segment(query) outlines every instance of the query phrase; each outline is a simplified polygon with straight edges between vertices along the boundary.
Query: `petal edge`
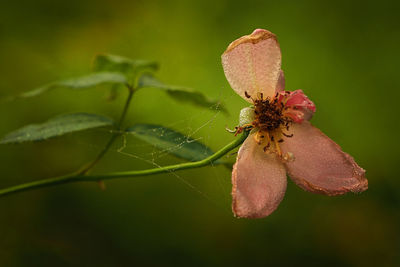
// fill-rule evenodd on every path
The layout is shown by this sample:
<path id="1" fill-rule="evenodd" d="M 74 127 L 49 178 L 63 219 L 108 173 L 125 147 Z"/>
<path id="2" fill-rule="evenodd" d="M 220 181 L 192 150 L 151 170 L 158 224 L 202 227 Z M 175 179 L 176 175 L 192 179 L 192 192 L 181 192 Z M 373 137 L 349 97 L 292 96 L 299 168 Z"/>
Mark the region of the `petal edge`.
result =
<path id="1" fill-rule="evenodd" d="M 368 181 L 365 177 L 365 170 L 360 167 L 349 154 L 342 151 L 341 147 L 315 127 L 305 120 L 303 123 L 293 125 L 290 133 L 294 133 L 292 138 L 286 138 L 282 144 L 282 148 L 283 152 L 291 152 L 294 156 L 294 161 L 286 163 L 285 165 L 289 175 L 294 182 L 304 190 L 312 192 L 331 196 L 344 194 L 348 192 L 353 192 L 358 193 L 367 190 L 368 186 Z"/>
<path id="2" fill-rule="evenodd" d="M 280 73 L 281 63 L 281 51 L 275 35 L 267 30 L 257 29 L 252 34 L 244 36 L 231 43 L 222 55 L 222 63 L 225 75 L 229 83 L 234 91 L 247 101 L 251 103 L 252 101 L 246 97 L 245 92 L 253 98 L 257 98 L 259 93 L 263 93 L 264 97 L 273 97 L 275 93 Z"/>

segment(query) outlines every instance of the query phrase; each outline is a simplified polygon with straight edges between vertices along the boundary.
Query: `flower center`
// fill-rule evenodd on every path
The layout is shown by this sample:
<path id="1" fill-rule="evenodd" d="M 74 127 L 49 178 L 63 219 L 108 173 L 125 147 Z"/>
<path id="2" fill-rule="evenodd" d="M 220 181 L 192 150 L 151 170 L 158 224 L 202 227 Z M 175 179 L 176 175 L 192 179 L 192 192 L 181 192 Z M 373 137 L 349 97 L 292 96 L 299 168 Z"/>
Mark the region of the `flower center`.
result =
<path id="1" fill-rule="evenodd" d="M 257 98 L 254 98 L 244 91 L 245 96 L 253 101 L 254 108 L 243 108 L 240 115 L 240 127 L 236 127 L 235 135 L 245 130 L 252 130 L 253 136 L 255 140 L 263 149 L 265 153 L 274 153 L 284 161 L 293 160 L 293 156 L 289 151 L 283 156 L 280 147 L 280 143 L 284 142 L 284 137 L 292 138 L 293 134 L 288 133 L 290 126 L 294 123 L 301 123 L 305 120 L 309 120 L 316 109 L 314 103 L 299 89 L 294 91 L 282 91 L 278 92 L 272 97 L 264 98 L 262 93 L 258 93 Z"/>
<path id="2" fill-rule="evenodd" d="M 245 92 L 246 97 L 251 98 L 254 105 L 254 119 L 251 124 L 245 125 L 236 130 L 241 131 L 245 128 L 250 129 L 254 129 L 257 131 L 254 135 L 255 141 L 261 146 L 263 146 L 264 153 L 276 153 L 282 160 L 290 160 L 294 157 L 290 153 L 282 154 L 279 144 L 284 142 L 283 136 L 290 137 L 294 136 L 286 133 L 293 121 L 289 116 L 285 115 L 286 108 L 282 97 L 280 99 L 278 92 L 272 99 L 268 97 L 264 99 L 262 93 L 259 94 L 257 99 L 253 98 Z"/>
<path id="3" fill-rule="evenodd" d="M 277 96 L 271 100 L 268 98 L 263 100 L 262 95 L 259 99 L 253 100 L 254 105 L 255 109 L 254 111 L 255 115 L 255 118 L 253 122 L 254 127 L 259 129 L 261 131 L 268 131 L 270 132 L 282 127 L 288 127 L 291 122 L 291 119 L 283 115 L 284 107 L 284 103 L 278 100 Z"/>

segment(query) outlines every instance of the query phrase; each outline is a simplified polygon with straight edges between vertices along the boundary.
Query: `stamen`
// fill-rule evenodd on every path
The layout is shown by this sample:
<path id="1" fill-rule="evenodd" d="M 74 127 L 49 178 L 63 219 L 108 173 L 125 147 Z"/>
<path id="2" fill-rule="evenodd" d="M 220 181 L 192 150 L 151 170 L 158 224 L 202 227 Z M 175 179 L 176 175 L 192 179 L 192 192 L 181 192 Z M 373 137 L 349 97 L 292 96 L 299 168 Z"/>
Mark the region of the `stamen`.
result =
<path id="1" fill-rule="evenodd" d="M 254 141 L 255 139 L 256 143 L 260 145 L 262 143 L 260 139 L 259 138 L 259 132 L 260 134 L 259 130 L 254 136 Z"/>
<path id="2" fill-rule="evenodd" d="M 287 134 L 282 131 L 282 133 L 285 137 L 289 137 L 287 138 L 293 137 L 293 134 Z"/>
<path id="3" fill-rule="evenodd" d="M 270 136 L 269 132 L 265 132 L 267 140 L 268 140 L 268 145 L 269 147 L 270 140 Z"/>
<path id="4" fill-rule="evenodd" d="M 267 152 L 270 146 L 270 142 L 268 142 L 268 144 L 263 148 L 264 152 Z"/>
<path id="5" fill-rule="evenodd" d="M 235 130 L 235 135 L 236 137 L 238 133 L 239 134 L 243 132 L 245 130 L 249 130 L 253 128 L 254 128 L 253 124 L 247 123 L 249 124 L 244 124 L 244 125 L 239 127 L 235 127 L 236 131 Z"/>
<path id="6" fill-rule="evenodd" d="M 241 126 L 237 130 L 237 134 L 245 130 L 253 129 L 257 129 L 257 131 L 253 136 L 256 143 L 260 145 L 265 153 L 274 153 L 282 160 L 290 160 L 293 156 L 287 153 L 283 156 L 280 144 L 285 141 L 284 137 L 292 137 L 293 135 L 289 131 L 292 121 L 290 117 L 286 116 L 287 108 L 286 104 L 288 92 L 277 92 L 273 97 L 267 96 L 264 99 L 264 95 L 262 92 L 258 92 L 255 96 L 251 96 L 246 90 L 244 93 L 246 97 L 252 99 L 254 106 L 254 121 L 250 124 Z"/>
<path id="7" fill-rule="evenodd" d="M 243 130 L 243 128 L 241 127 L 235 127 L 236 131 L 234 135 L 235 136 L 236 136 L 242 132 Z"/>
<path id="8" fill-rule="evenodd" d="M 278 155 L 280 158 L 282 155 L 282 153 L 278 142 L 277 141 L 273 142 L 275 143 L 275 148 Z"/>

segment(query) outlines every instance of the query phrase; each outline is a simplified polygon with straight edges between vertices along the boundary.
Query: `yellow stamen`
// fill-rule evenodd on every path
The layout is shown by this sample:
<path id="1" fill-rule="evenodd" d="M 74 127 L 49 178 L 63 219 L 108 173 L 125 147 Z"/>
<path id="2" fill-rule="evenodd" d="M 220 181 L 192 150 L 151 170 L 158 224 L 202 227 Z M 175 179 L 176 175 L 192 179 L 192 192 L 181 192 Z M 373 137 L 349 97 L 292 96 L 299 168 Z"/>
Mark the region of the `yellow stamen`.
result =
<path id="1" fill-rule="evenodd" d="M 278 142 L 275 138 L 274 140 L 275 148 L 278 155 L 280 158 L 282 155 L 282 153 Z"/>
<path id="2" fill-rule="evenodd" d="M 268 142 L 270 142 L 270 136 L 268 131 L 266 131 L 265 133 L 266 135 L 266 139 L 267 137 Z"/>
<path id="3" fill-rule="evenodd" d="M 256 131 L 258 132 L 254 135 L 255 141 L 259 144 L 261 144 L 265 137 L 264 132 L 262 131 Z"/>

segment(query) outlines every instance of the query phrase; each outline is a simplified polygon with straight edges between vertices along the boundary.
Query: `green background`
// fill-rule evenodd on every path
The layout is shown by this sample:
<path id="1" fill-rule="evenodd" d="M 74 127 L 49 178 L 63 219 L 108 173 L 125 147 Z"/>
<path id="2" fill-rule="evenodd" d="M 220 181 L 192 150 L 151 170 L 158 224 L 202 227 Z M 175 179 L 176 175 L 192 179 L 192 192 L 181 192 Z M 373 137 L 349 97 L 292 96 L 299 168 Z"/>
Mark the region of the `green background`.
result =
<path id="1" fill-rule="evenodd" d="M 172 174 L 105 182 L 107 188 L 104 192 L 95 184 L 72 184 L 8 196 L 0 199 L 0 266 L 262 266 L 266 265 L 371 266 L 394 266 L 400 263 L 400 199 L 398 123 L 400 22 L 398 4 L 385 1 L 131 1 L 38 0 L 34 1 L 8 1 L 0 6 L 0 96 L 13 95 L 55 80 L 87 73 L 96 54 L 111 53 L 133 58 L 156 60 L 162 65 L 158 76 L 167 83 L 191 87 L 225 103 L 230 115 L 175 102 L 156 89 L 142 90 L 136 94 L 126 122 L 126 127 L 136 123 L 155 123 L 164 125 L 201 139 L 215 151 L 234 138 L 224 130 L 236 126 L 239 110 L 247 104 L 230 89 L 222 71 L 220 56 L 230 42 L 256 28 L 265 28 L 277 34 L 281 47 L 288 91 L 301 88 L 316 103 L 317 111 L 312 122 L 351 154 L 366 171 L 370 189 L 362 194 L 332 197 L 310 194 L 289 182 L 286 196 L 277 211 L 267 218 L 259 220 L 235 219 L 230 212 L 230 171 L 222 166 L 190 170 Z M 70 172 L 92 159 L 110 136 L 110 131 L 100 129 L 33 144 L 0 146 L 0 188 Z M 121 111 L 126 92 L 121 89 L 115 101 L 107 101 L 109 87 L 103 86 L 83 91 L 56 90 L 36 98 L 0 103 L 1 136 L 28 123 L 41 122 L 57 114 L 77 111 L 98 113 L 116 118 Z M 152 147 L 128 136 L 124 155 L 116 150 L 124 144 L 121 139 L 94 171 L 101 172 L 150 168 L 152 162 L 162 165 L 183 162 L 172 156 L 161 155 Z"/>

